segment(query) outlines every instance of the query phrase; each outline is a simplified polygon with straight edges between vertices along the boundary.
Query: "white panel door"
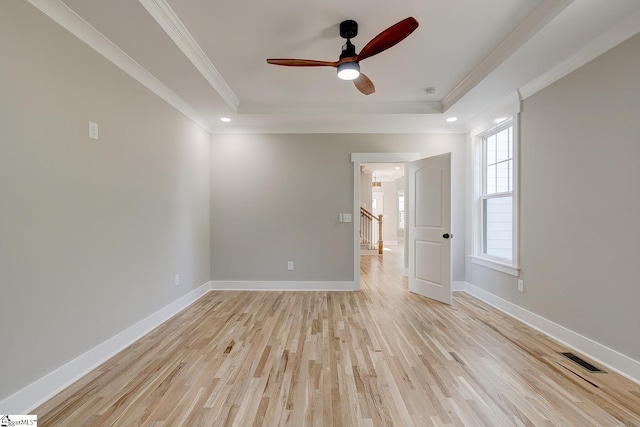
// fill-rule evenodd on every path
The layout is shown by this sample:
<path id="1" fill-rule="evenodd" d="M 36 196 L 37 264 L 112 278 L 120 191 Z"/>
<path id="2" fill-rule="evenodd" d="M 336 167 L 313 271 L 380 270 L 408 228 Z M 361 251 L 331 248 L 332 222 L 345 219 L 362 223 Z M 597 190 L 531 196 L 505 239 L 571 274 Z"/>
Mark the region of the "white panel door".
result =
<path id="1" fill-rule="evenodd" d="M 452 300 L 451 285 L 451 199 L 451 157 L 449 153 L 408 163 L 409 204 L 408 227 L 409 249 L 409 291 L 449 304 Z"/>

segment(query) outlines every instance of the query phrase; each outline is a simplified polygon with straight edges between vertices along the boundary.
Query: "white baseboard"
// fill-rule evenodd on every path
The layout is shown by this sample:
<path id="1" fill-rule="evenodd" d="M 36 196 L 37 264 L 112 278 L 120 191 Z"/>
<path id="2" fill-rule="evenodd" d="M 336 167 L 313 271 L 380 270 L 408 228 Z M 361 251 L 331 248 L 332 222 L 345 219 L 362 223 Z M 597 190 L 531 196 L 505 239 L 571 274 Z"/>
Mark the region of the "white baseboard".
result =
<path id="1" fill-rule="evenodd" d="M 46 375 L 0 402 L 0 414 L 28 414 L 37 407 L 142 337 L 173 316 L 193 303 L 209 291 L 211 287 L 210 281 L 154 313 L 111 338 Z"/>
<path id="2" fill-rule="evenodd" d="M 358 284 L 352 281 L 211 281 L 211 290 L 256 291 L 354 291 L 359 289 Z"/>
<path id="3" fill-rule="evenodd" d="M 503 312 L 517 319 L 557 341 L 583 354 L 594 361 L 618 373 L 635 382 L 640 384 L 640 362 L 566 328 L 497 296 L 469 283 L 465 283 L 465 291 L 470 294 Z"/>
<path id="4" fill-rule="evenodd" d="M 452 281 L 451 283 L 451 287 L 452 291 L 465 291 L 466 287 L 466 282 L 462 281 Z"/>

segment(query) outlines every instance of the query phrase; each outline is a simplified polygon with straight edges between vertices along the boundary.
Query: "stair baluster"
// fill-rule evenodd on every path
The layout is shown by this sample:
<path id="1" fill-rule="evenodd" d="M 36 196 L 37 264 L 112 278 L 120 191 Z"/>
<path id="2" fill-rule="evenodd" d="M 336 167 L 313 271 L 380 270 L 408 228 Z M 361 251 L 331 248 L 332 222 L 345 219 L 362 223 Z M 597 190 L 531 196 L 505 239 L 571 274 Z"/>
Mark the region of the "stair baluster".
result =
<path id="1" fill-rule="evenodd" d="M 361 206 L 360 211 L 360 235 L 362 244 L 367 244 L 369 249 L 372 250 L 376 249 L 376 239 L 377 241 L 377 246 L 378 254 L 383 254 L 383 214 L 376 216 Z"/>

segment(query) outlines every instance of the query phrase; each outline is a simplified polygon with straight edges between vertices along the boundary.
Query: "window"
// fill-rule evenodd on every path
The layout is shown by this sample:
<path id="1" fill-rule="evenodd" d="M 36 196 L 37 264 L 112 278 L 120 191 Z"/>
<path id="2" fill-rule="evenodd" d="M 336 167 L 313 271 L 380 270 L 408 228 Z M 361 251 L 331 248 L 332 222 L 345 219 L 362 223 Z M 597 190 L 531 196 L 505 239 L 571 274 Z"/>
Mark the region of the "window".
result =
<path id="1" fill-rule="evenodd" d="M 513 129 L 511 125 L 507 127 L 483 137 L 483 181 L 482 202 L 483 254 L 511 260 L 512 256 L 512 225 L 513 155 Z"/>
<path id="2" fill-rule="evenodd" d="M 475 186 L 476 190 L 475 205 L 475 237 L 473 262 L 511 274 L 518 275 L 517 258 L 517 210 L 515 209 L 517 198 L 514 172 L 517 167 L 515 154 L 516 146 L 514 139 L 514 126 L 512 120 L 508 120 L 478 136 L 476 144 L 476 156 Z"/>
<path id="3" fill-rule="evenodd" d="M 405 227 L 405 213 L 404 211 L 405 207 L 404 196 L 404 192 L 399 190 L 398 195 L 398 228 L 400 229 L 404 229 Z"/>

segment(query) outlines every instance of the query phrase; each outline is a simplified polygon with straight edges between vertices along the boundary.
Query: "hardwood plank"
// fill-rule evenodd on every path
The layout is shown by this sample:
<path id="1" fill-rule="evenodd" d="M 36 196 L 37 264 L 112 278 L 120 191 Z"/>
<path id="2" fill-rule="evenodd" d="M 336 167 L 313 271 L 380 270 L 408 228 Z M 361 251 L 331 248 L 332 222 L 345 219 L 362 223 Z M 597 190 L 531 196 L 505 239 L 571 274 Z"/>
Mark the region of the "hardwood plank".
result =
<path id="1" fill-rule="evenodd" d="M 380 256 L 362 256 L 362 289 L 358 292 L 212 292 L 35 410 L 41 426 L 80 426 L 129 425 L 152 426 L 262 426 L 463 426 L 467 425 L 562 426 L 573 425 L 640 426 L 640 386 L 614 373 L 590 373 L 557 353 L 569 349 L 469 295 L 457 292 L 451 307 L 408 292 L 406 280 L 402 278 L 402 247 Z"/>

